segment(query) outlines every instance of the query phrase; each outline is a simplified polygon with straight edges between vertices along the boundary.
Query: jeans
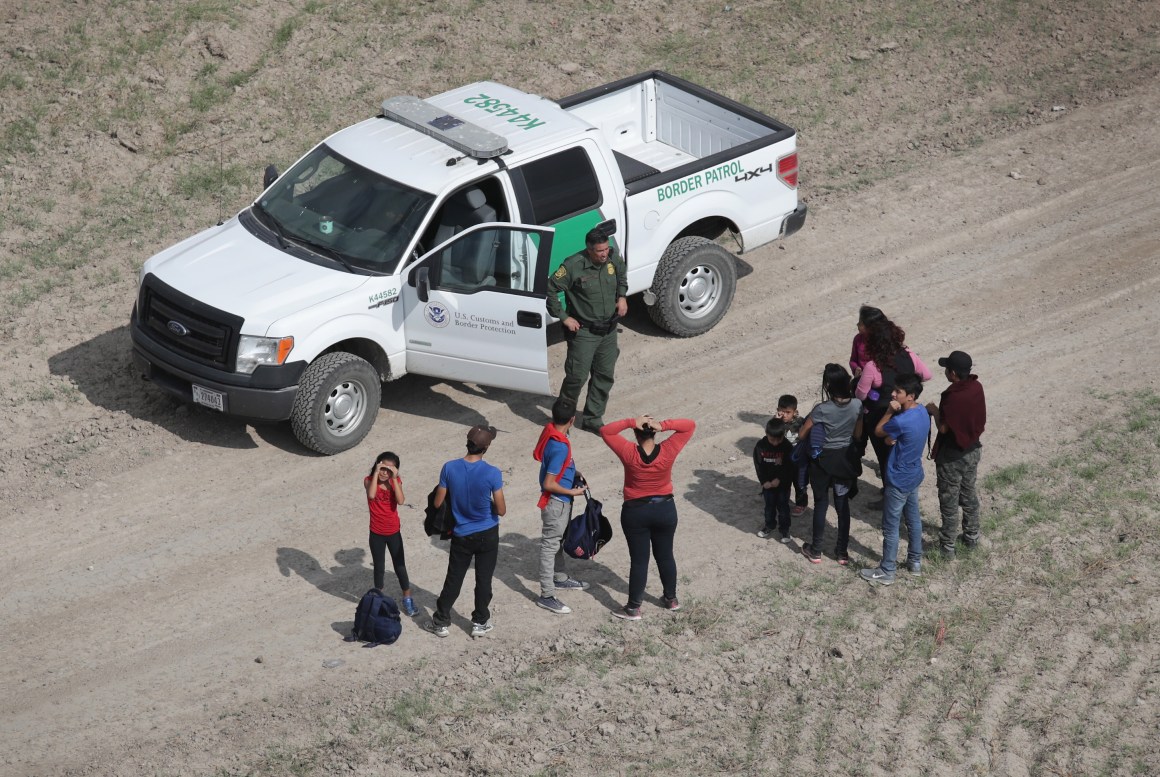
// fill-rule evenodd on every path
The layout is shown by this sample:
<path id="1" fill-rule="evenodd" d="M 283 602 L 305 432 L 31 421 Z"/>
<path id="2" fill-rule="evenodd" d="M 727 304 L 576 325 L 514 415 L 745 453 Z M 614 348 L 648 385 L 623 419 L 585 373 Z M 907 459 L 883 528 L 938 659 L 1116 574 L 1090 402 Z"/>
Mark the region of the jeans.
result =
<path id="1" fill-rule="evenodd" d="M 815 463 L 810 469 L 810 482 L 814 497 L 814 501 L 811 546 L 815 553 L 820 553 L 820 546 L 824 535 L 826 514 L 828 510 L 831 486 L 833 490 L 835 508 L 837 512 L 837 535 L 835 545 L 835 556 L 847 555 L 851 521 L 849 498 L 849 489 L 853 482 L 841 479 L 836 479 Z"/>
<path id="2" fill-rule="evenodd" d="M 474 558 L 476 579 L 473 618 L 473 623 L 484 624 L 490 620 L 489 604 L 492 598 L 492 580 L 497 563 L 499 543 L 499 528 L 496 526 L 486 530 L 462 537 L 452 535 L 450 542 L 447 574 L 433 614 L 433 621 L 440 626 L 451 625 L 450 611 L 461 591 L 462 585 L 468 569 Z"/>
<path id="3" fill-rule="evenodd" d="M 910 491 L 903 491 L 889 484 L 884 491 L 884 504 L 882 521 L 883 545 L 881 568 L 885 571 L 891 573 L 895 572 L 897 567 L 896 559 L 898 551 L 899 539 L 900 519 L 905 517 L 908 533 L 907 563 L 920 562 L 923 554 L 922 541 L 922 524 L 919 510 L 918 487 Z"/>
<path id="4" fill-rule="evenodd" d="M 800 462 L 795 463 L 795 478 L 794 487 L 795 497 L 794 501 L 796 506 L 804 507 L 808 504 L 809 462 L 808 458 Z"/>
<path id="5" fill-rule="evenodd" d="M 675 500 L 669 500 L 631 505 L 626 503 L 622 509 L 621 524 L 628 546 L 630 559 L 628 606 L 634 608 L 642 605 L 647 579 L 650 547 L 660 575 L 664 598 L 676 599 L 677 570 L 673 550 L 674 538 L 678 521 Z"/>
<path id="6" fill-rule="evenodd" d="M 958 510 L 962 509 L 961 527 L 964 535 L 970 540 L 977 540 L 979 535 L 979 502 L 976 490 L 976 477 L 982 449 L 980 447 L 966 453 L 958 460 L 942 463 L 936 461 L 936 474 L 942 524 L 939 541 L 944 548 L 954 548 L 958 529 Z"/>
<path id="7" fill-rule="evenodd" d="M 573 506 L 573 502 L 564 502 L 555 498 L 549 498 L 547 505 L 541 510 L 542 534 L 540 545 L 539 570 L 541 596 L 547 598 L 555 597 L 555 582 L 566 580 L 567 576 L 563 570 L 565 557 L 561 543 L 562 536 L 571 517 Z"/>
<path id="8" fill-rule="evenodd" d="M 788 535 L 790 527 L 790 490 L 788 486 L 771 489 L 763 489 L 764 511 L 764 523 L 763 530 L 768 533 L 773 531 L 775 524 L 781 535 Z"/>
<path id="9" fill-rule="evenodd" d="M 402 591 L 410 590 L 409 578 L 405 563 L 405 556 L 401 532 L 397 532 L 391 535 L 381 535 L 370 531 L 369 540 L 373 567 L 374 587 L 382 591 L 385 580 L 384 570 L 385 564 L 385 551 L 389 551 L 395 573 Z"/>

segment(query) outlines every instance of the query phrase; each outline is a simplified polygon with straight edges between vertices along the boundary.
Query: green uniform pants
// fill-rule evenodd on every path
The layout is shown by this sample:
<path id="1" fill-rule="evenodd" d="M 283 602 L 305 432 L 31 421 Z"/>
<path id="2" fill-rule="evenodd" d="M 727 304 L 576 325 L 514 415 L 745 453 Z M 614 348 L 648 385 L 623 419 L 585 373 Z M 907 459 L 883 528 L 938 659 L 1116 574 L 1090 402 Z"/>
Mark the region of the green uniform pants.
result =
<path id="1" fill-rule="evenodd" d="M 586 378 L 588 382 L 586 401 L 583 411 L 585 425 L 603 423 L 603 415 L 607 404 L 609 393 L 614 383 L 614 369 L 619 353 L 616 329 L 605 335 L 596 335 L 583 328 L 568 338 L 568 351 L 565 363 L 565 377 L 560 390 L 560 397 L 568 399 L 579 407 L 579 395 Z"/>

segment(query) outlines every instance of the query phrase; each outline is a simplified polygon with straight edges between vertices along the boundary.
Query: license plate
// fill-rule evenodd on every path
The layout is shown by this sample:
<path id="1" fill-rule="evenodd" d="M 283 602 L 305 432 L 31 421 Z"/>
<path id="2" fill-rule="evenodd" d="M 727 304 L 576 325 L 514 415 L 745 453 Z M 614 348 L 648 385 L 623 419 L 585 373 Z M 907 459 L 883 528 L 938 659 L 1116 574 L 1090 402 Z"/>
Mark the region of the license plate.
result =
<path id="1" fill-rule="evenodd" d="M 220 411 L 224 412 L 224 394 L 221 392 L 214 391 L 192 383 L 192 396 L 195 403 Z"/>

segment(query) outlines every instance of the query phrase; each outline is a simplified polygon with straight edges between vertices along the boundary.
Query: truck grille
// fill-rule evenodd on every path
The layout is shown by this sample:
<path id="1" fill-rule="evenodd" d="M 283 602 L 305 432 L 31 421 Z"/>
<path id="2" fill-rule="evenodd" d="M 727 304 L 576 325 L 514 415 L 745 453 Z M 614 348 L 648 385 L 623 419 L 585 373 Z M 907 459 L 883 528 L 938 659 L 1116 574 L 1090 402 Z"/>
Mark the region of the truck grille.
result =
<path id="1" fill-rule="evenodd" d="M 152 339 L 161 343 L 171 350 L 203 364 L 232 372 L 234 368 L 239 335 L 244 319 L 200 302 L 180 292 L 161 281 L 152 274 L 147 274 L 142 284 L 138 307 L 139 325 Z"/>

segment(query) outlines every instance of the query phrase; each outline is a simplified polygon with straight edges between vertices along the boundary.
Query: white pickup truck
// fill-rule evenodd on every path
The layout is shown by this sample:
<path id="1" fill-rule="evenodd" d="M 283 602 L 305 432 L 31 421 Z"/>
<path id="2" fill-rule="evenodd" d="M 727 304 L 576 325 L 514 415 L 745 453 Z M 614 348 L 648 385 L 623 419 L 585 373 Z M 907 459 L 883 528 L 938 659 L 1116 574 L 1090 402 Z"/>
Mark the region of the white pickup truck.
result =
<path id="1" fill-rule="evenodd" d="M 551 395 L 547 363 L 546 279 L 565 257 L 582 249 L 585 233 L 599 225 L 623 252 L 631 294 L 641 294 L 655 323 L 678 337 L 706 332 L 725 314 L 735 292 L 735 258 L 714 240 L 730 231 L 743 252 L 799 230 L 807 212 L 797 199 L 798 167 L 795 131 L 768 116 L 669 74 L 648 72 L 553 102 L 497 83 L 476 83 L 429 98 L 397 97 L 384 101 L 382 114 L 337 132 L 309 151 L 281 176 L 270 166 L 262 196 L 231 219 L 164 250 L 144 263 L 131 322 L 134 361 L 145 377 L 186 400 L 251 421 L 290 420 L 296 436 L 307 447 L 327 455 L 347 450 L 364 439 L 380 411 L 381 383 L 412 373 Z"/>

